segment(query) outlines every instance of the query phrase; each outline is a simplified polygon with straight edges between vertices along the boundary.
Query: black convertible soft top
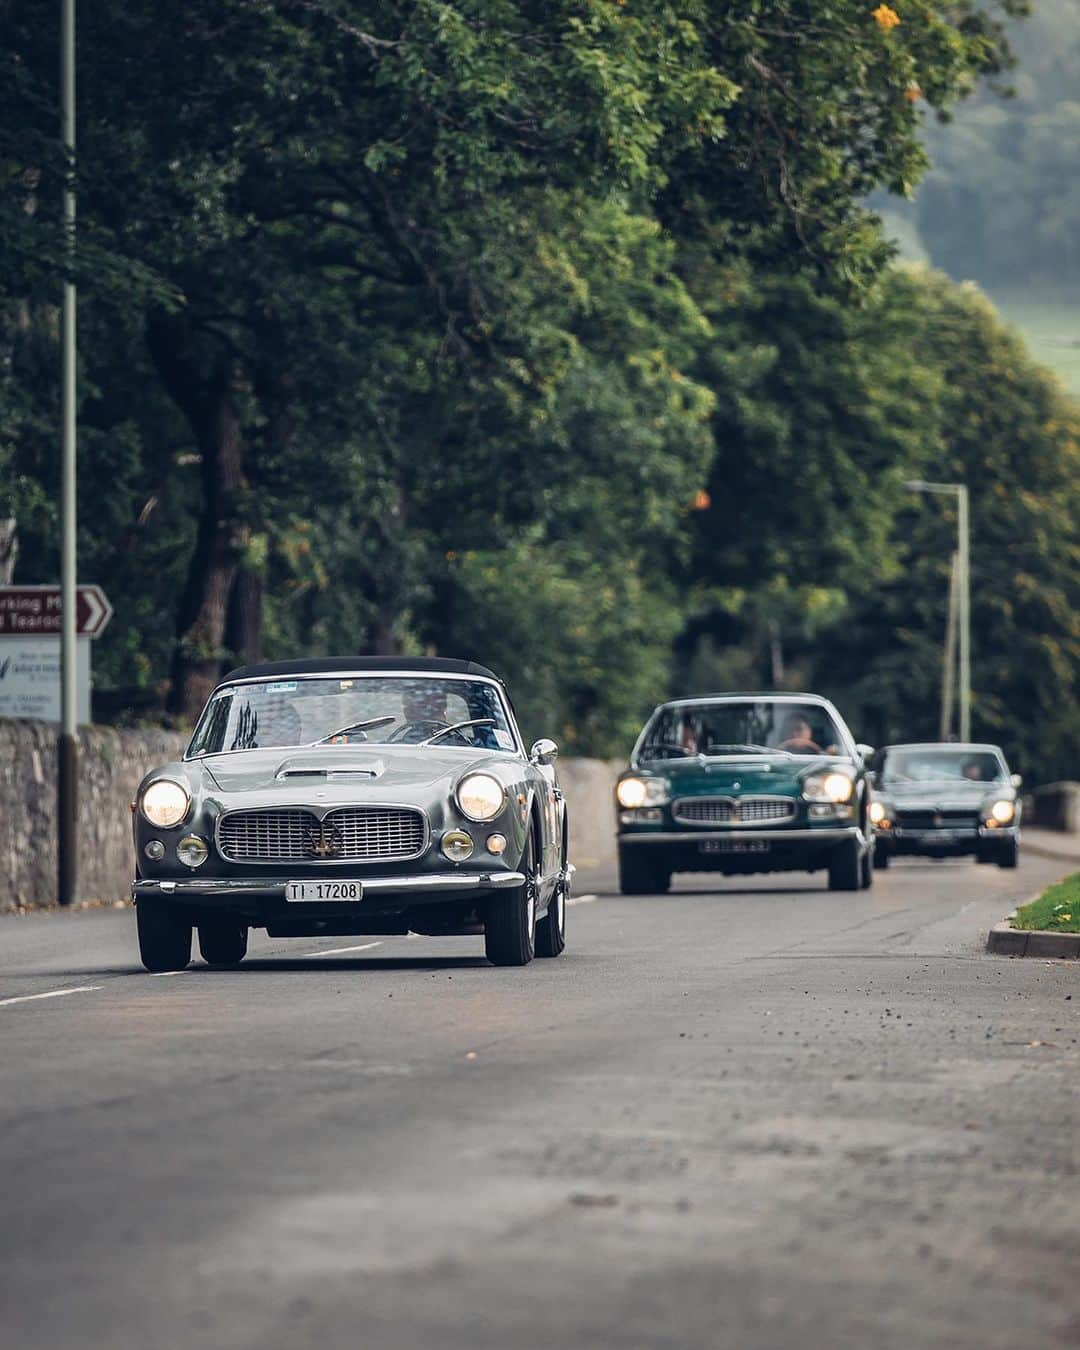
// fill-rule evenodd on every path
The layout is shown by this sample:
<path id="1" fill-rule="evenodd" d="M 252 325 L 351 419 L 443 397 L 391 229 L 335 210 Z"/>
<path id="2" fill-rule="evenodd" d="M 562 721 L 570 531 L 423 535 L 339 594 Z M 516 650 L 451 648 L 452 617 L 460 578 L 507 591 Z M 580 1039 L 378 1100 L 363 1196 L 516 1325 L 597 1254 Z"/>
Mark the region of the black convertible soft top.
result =
<path id="1" fill-rule="evenodd" d="M 307 658 L 255 664 L 240 667 L 229 672 L 220 683 L 252 679 L 273 679 L 284 676 L 328 674 L 369 671 L 390 672 L 426 672 L 480 676 L 502 681 L 493 671 L 474 662 L 449 658 L 382 656 L 356 656 L 352 657 Z"/>

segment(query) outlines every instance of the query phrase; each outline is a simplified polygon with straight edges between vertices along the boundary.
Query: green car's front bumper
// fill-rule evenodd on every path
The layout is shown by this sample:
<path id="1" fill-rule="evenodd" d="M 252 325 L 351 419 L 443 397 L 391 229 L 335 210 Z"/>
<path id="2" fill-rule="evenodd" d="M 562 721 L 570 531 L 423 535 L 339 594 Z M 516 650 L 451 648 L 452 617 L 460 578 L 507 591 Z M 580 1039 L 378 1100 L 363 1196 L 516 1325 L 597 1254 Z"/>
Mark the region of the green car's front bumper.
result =
<path id="1" fill-rule="evenodd" d="M 750 829 L 746 828 L 673 830 L 640 828 L 620 831 L 616 837 L 619 849 L 648 855 L 671 871 L 761 872 L 779 870 L 817 870 L 827 867 L 837 847 L 851 840 L 865 848 L 870 843 L 857 824 L 829 825 Z"/>

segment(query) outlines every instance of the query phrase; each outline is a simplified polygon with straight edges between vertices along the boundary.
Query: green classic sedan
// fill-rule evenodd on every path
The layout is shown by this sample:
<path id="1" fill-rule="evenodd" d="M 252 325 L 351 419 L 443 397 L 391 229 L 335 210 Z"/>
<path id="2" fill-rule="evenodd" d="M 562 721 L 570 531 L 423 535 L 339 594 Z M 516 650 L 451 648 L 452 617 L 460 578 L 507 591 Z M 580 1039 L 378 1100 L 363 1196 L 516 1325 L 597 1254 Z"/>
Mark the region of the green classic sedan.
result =
<path id="1" fill-rule="evenodd" d="M 865 763 L 873 753 L 872 747 L 856 744 L 837 710 L 817 695 L 745 693 L 676 700 L 657 706 L 638 739 L 628 768 L 615 786 L 620 889 L 627 894 L 667 892 L 673 872 L 719 872 L 727 875 L 780 871 L 827 871 L 829 889 L 851 891 L 872 885 L 874 837 L 867 815 L 870 798 Z"/>

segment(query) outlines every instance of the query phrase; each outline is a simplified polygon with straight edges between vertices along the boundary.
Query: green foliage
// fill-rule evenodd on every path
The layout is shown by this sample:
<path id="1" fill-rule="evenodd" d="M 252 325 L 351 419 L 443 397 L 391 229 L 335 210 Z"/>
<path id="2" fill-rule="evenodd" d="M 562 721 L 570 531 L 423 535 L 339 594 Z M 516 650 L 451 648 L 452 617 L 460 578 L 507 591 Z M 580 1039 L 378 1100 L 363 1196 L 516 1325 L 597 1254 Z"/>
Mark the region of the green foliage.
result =
<path id="1" fill-rule="evenodd" d="M 971 452 L 950 434 L 950 379 L 977 403 L 974 369 L 952 370 L 952 350 L 928 344 L 925 313 L 949 308 L 924 282 L 881 275 L 889 250 L 862 199 L 876 187 L 906 193 L 922 172 L 921 106 L 944 110 L 1008 62 L 998 17 L 1022 11 L 1023 1 L 897 0 L 884 27 L 866 0 L 689 0 L 544 0 L 203 0 L 157 8 L 107 0 L 81 15 L 80 34 L 81 574 L 108 589 L 118 614 L 95 654 L 99 684 L 167 686 L 184 710 L 220 661 L 253 652 L 435 651 L 473 654 L 506 670 L 537 735 L 555 725 L 573 750 L 617 752 L 670 680 L 673 641 L 685 678 L 760 668 L 759 650 L 782 655 L 786 679 L 822 675 L 816 646 L 912 565 L 895 527 L 909 467 Z M 11 36 L 0 58 L 0 376 L 0 513 L 19 518 L 22 580 L 55 576 L 56 300 L 63 258 L 57 211 L 64 167 L 55 139 L 55 9 L 43 0 L 0 6 Z M 909 660 L 893 634 L 933 630 L 918 614 L 885 631 L 874 613 L 876 651 L 849 657 L 853 670 Z M 1058 598 L 1038 615 L 1039 639 L 1063 644 L 1037 697 L 1052 701 L 1069 655 Z M 1018 425 L 1043 469 L 1057 464 L 1059 441 L 1033 413 Z M 1039 540 L 1024 574 L 1059 585 L 1057 543 Z M 982 704 L 987 721 L 1006 726 L 1008 692 Z M 1008 397 L 1022 405 L 1039 377 L 1025 369 Z M 1040 510 L 1043 490 L 1029 473 L 1021 481 Z"/>

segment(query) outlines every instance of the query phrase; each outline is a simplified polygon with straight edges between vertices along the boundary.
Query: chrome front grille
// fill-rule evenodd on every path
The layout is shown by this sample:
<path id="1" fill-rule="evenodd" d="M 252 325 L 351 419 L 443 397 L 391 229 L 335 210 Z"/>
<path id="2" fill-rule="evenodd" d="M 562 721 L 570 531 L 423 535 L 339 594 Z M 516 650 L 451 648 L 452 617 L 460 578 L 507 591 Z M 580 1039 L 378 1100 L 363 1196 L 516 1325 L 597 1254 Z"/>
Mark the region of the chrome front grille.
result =
<path id="1" fill-rule="evenodd" d="M 310 810 L 291 808 L 236 811 L 223 815 L 218 826 L 218 846 L 222 856 L 231 861 L 267 863 L 295 861 L 334 863 L 338 862 L 403 860 L 418 857 L 426 845 L 426 829 L 424 815 L 415 809 L 374 805 L 338 808 L 322 816 Z"/>
<path id="2" fill-rule="evenodd" d="M 740 826 L 775 823 L 793 819 L 796 813 L 796 801 L 790 797 L 753 796 L 736 799 L 720 797 L 687 798 L 676 801 L 672 808 L 673 819 L 682 823 L 698 825 L 725 825 Z"/>
<path id="3" fill-rule="evenodd" d="M 908 828 L 927 830 L 942 828 L 947 830 L 959 828 L 977 828 L 981 822 L 979 816 L 969 808 L 946 808 L 936 812 L 931 808 L 902 808 L 897 811 L 895 820 L 897 825 Z"/>

